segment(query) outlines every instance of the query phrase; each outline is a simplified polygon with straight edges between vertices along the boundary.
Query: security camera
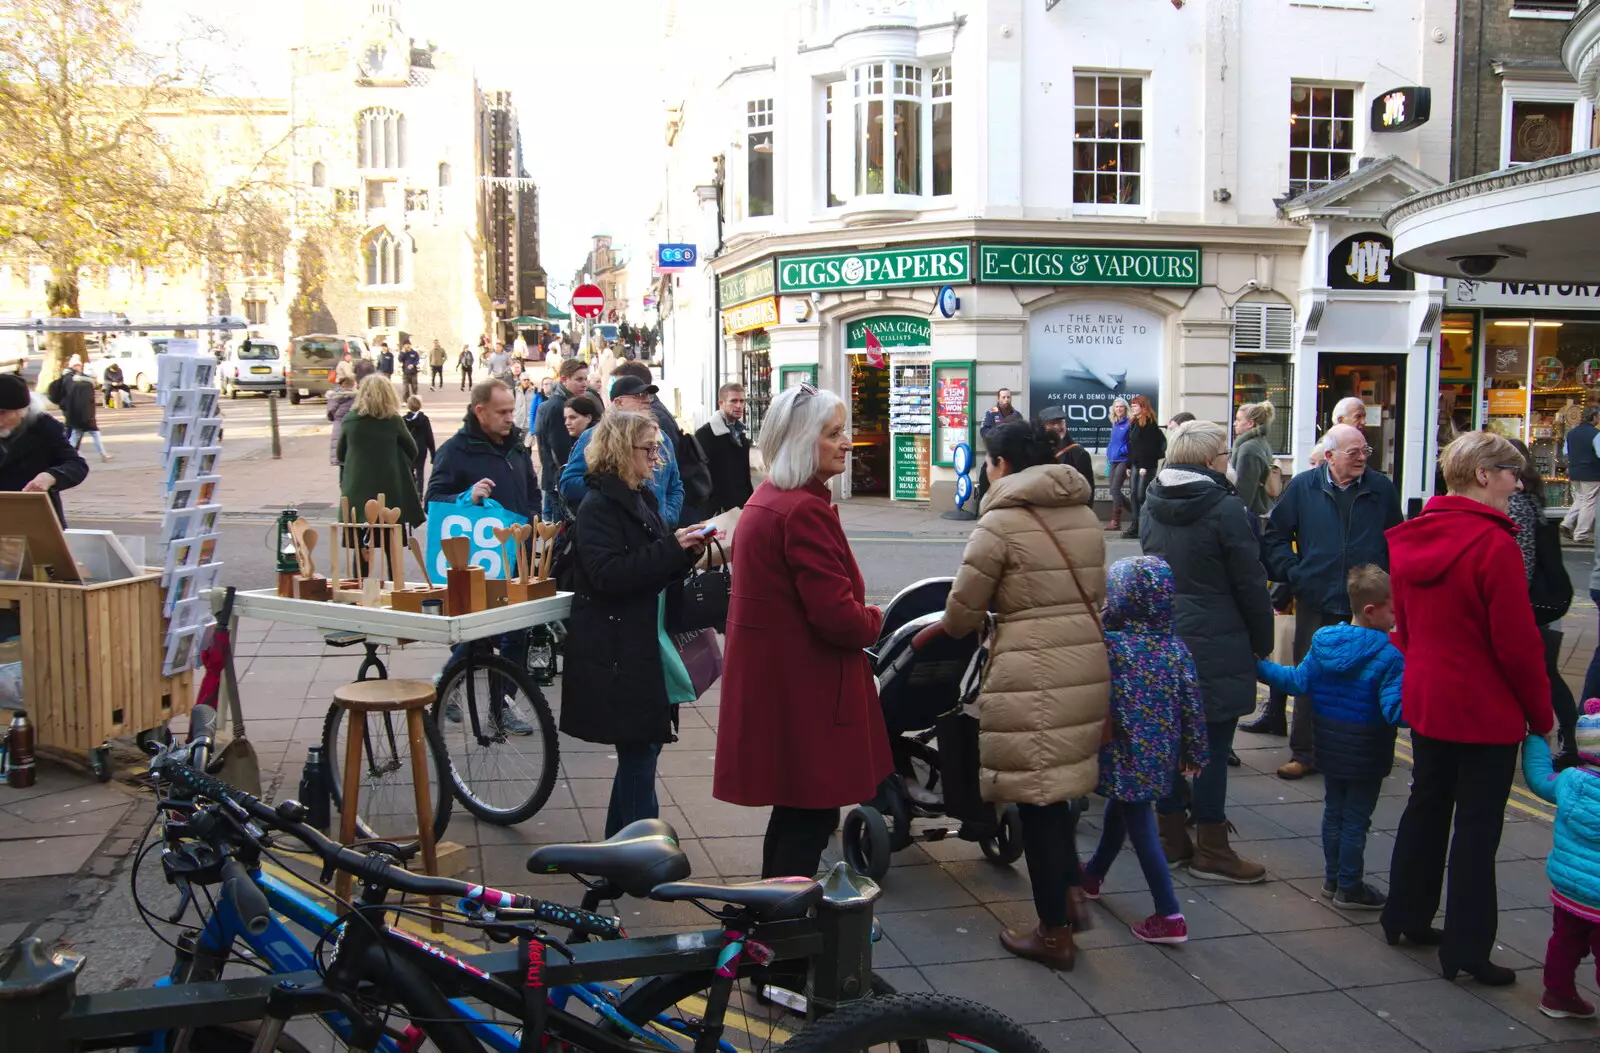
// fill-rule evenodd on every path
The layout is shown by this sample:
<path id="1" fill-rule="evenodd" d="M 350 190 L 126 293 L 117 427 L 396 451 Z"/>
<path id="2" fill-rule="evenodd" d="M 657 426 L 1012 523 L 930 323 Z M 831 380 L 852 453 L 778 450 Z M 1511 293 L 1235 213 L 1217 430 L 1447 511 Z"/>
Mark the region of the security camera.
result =
<path id="1" fill-rule="evenodd" d="M 816 291 L 810 292 L 810 299 L 813 305 L 820 307 L 822 300 L 822 294 Z"/>
<path id="2" fill-rule="evenodd" d="M 1482 278 L 1488 276 L 1498 264 L 1509 256 L 1502 253 L 1484 253 L 1468 255 L 1449 257 L 1450 261 L 1456 264 L 1462 274 L 1470 278 Z"/>
<path id="3" fill-rule="evenodd" d="M 1249 279 L 1245 284 L 1246 289 L 1251 290 L 1258 290 L 1262 288 L 1262 285 L 1260 281 L 1256 279 Z"/>

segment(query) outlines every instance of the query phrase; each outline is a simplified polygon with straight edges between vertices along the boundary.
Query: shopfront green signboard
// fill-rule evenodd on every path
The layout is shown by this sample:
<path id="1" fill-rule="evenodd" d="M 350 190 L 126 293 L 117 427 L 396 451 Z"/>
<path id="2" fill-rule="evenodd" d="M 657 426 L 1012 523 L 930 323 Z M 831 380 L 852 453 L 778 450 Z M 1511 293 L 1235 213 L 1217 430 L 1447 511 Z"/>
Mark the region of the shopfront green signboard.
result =
<path id="1" fill-rule="evenodd" d="M 1192 248 L 1171 248 L 1096 246 L 982 244 L 979 249 L 977 281 L 1010 284 L 1198 287 L 1201 282 L 1200 250 Z"/>
<path id="2" fill-rule="evenodd" d="M 723 309 L 774 295 L 773 261 L 766 260 L 719 277 L 720 302 Z"/>
<path id="3" fill-rule="evenodd" d="M 777 261 L 777 286 L 780 293 L 895 287 L 957 285 L 971 283 L 971 245 L 963 244 L 919 245 L 872 251 L 781 257 Z"/>
<path id="4" fill-rule="evenodd" d="M 867 345 L 866 335 L 869 330 L 883 348 L 904 347 L 929 347 L 931 343 L 931 324 L 928 319 L 913 316 L 885 315 L 866 318 L 851 322 L 846 327 L 846 347 L 851 350 L 865 349 Z"/>

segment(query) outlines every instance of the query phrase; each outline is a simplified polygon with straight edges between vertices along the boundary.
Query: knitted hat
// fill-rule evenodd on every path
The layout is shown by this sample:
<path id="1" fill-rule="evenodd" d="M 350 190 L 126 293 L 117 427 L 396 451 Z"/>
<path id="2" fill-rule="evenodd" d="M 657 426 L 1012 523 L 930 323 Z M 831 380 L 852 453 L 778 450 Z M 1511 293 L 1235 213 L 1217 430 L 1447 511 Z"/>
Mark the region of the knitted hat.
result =
<path id="1" fill-rule="evenodd" d="M 1584 704 L 1585 713 L 1577 719 L 1574 740 L 1575 748 L 1585 764 L 1600 766 L 1600 698 L 1591 698 Z"/>
<path id="2" fill-rule="evenodd" d="M 26 409 L 30 403 L 30 393 L 27 383 L 18 375 L 14 373 L 0 374 L 0 410 L 15 410 Z"/>

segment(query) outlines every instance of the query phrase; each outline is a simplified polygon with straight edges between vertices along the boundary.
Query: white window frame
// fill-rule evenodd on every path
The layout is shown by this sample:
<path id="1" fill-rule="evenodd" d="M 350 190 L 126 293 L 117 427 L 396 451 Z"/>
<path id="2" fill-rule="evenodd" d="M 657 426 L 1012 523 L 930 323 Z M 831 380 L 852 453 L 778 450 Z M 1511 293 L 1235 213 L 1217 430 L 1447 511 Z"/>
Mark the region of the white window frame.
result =
<path id="1" fill-rule="evenodd" d="M 851 82 L 847 77 L 816 81 L 817 146 L 815 157 L 816 172 L 819 177 L 815 206 L 817 211 L 825 213 L 836 212 L 849 204 L 853 195 L 853 153 L 846 150 L 854 145 L 849 129 L 853 127 L 853 111 L 850 107 Z M 830 179 L 836 175 L 844 177 L 831 188 L 837 191 L 837 204 L 829 202 Z M 830 116 L 829 107 L 830 89 L 836 109 Z M 829 165 L 829 145 L 834 151 L 832 172 Z"/>
<path id="2" fill-rule="evenodd" d="M 955 195 L 957 142 L 954 126 L 959 80 L 952 55 L 939 55 L 908 59 L 872 58 L 848 67 L 842 80 L 823 81 L 817 84 L 817 106 L 821 161 L 817 169 L 821 177 L 816 201 L 820 211 L 828 212 L 863 202 L 922 208 L 947 207 Z M 884 182 L 881 190 L 856 192 L 858 166 L 864 152 L 864 137 L 857 134 L 857 114 L 871 101 L 880 101 L 892 133 L 884 140 Z M 892 134 L 895 102 L 914 102 L 917 108 L 919 185 L 913 192 L 900 192 L 894 189 L 894 167 L 901 138 Z M 952 106 L 951 188 L 948 194 L 934 194 L 933 112 L 936 105 Z M 828 133 L 827 93 L 830 83 L 834 90 L 833 139 L 836 175 L 835 186 L 842 203 L 833 207 L 827 204 L 827 170 L 826 149 Z M 882 69 L 880 94 L 868 94 L 868 70 L 876 65 Z M 948 89 L 947 94 L 934 96 L 934 73 L 942 68 L 948 72 L 941 84 Z M 917 87 L 914 95 L 898 89 L 913 79 Z M 907 75 L 897 77 L 897 66 Z"/>
<path id="3" fill-rule="evenodd" d="M 356 161 L 358 169 L 363 172 L 394 172 L 406 168 L 408 154 L 407 123 L 403 112 L 389 107 L 375 106 L 364 109 L 356 114 Z"/>
<path id="4" fill-rule="evenodd" d="M 1502 81 L 1502 98 L 1499 167 L 1503 169 L 1514 166 L 1510 159 L 1512 128 L 1512 106 L 1516 102 L 1574 103 L 1573 133 L 1570 154 L 1590 149 L 1594 108 L 1592 100 L 1586 99 L 1576 84 L 1540 81 L 1518 81 L 1506 79 Z M 1531 162 L 1516 162 L 1517 166 Z"/>
<path id="5" fill-rule="evenodd" d="M 1316 187 L 1309 185 L 1313 181 L 1308 177 L 1306 186 L 1297 191 L 1293 189 L 1292 158 L 1296 149 L 1319 152 L 1348 152 L 1350 156 L 1346 175 L 1356 171 L 1360 157 L 1365 146 L 1366 124 L 1363 118 L 1366 102 L 1363 85 L 1343 82 L 1296 78 L 1291 78 L 1289 87 L 1291 92 L 1290 104 L 1292 113 L 1293 100 L 1292 93 L 1296 87 L 1348 90 L 1352 92 L 1352 141 L 1347 151 L 1337 151 L 1315 147 L 1293 147 L 1292 134 L 1286 135 L 1285 149 L 1286 173 L 1285 183 L 1290 192 L 1297 195 L 1311 189 L 1319 188 L 1344 177 L 1343 175 L 1316 181 Z"/>
<path id="6" fill-rule="evenodd" d="M 762 97 L 746 98 L 744 105 L 744 125 L 741 133 L 744 150 L 744 189 L 743 212 L 746 219 L 771 220 L 778 210 L 778 169 L 776 153 L 776 95 L 767 95 Z M 769 167 L 772 182 L 768 213 L 752 214 L 752 193 L 749 176 L 754 161 L 755 145 L 752 140 L 763 134 L 768 137 Z"/>
<path id="7" fill-rule="evenodd" d="M 1136 204 L 1085 202 L 1072 201 L 1072 212 L 1077 215 L 1093 215 L 1143 217 L 1151 214 L 1150 191 L 1152 183 L 1151 162 L 1151 146 L 1148 136 L 1150 125 L 1150 93 L 1151 77 L 1148 71 L 1089 68 L 1073 68 L 1072 73 L 1072 126 L 1074 151 L 1069 160 L 1069 195 L 1073 195 L 1076 172 L 1076 84 L 1078 76 L 1137 78 L 1141 83 L 1141 139 L 1126 141 L 1131 144 L 1135 142 L 1140 146 L 1140 202 Z"/>

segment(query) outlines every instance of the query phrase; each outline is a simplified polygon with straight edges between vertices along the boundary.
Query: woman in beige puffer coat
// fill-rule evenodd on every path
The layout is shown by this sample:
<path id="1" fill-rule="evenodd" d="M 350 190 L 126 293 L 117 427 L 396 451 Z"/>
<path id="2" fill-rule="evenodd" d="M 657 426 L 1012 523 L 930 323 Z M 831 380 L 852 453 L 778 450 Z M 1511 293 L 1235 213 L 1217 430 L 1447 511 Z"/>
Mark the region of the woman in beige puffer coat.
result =
<path id="1" fill-rule="evenodd" d="M 1053 463 L 1047 435 L 1022 422 L 997 428 L 988 439 L 990 489 L 981 506 L 982 516 L 967 545 L 942 620 L 944 631 L 957 638 L 979 630 L 988 611 L 995 613 L 996 629 L 979 699 L 981 788 L 986 801 L 1017 804 L 1022 818 L 1026 858 L 1040 925 L 1030 933 L 1003 930 L 1000 940 L 1014 954 L 1068 970 L 1076 959 L 1070 923 L 1083 912 L 1069 801 L 1092 792 L 1098 781 L 1098 757 L 1110 696 L 1110 673 L 1097 613 L 1106 595 L 1104 530 L 1090 508 L 1090 484 L 1073 468 Z M 1056 541 L 1071 559 L 1070 572 Z"/>

